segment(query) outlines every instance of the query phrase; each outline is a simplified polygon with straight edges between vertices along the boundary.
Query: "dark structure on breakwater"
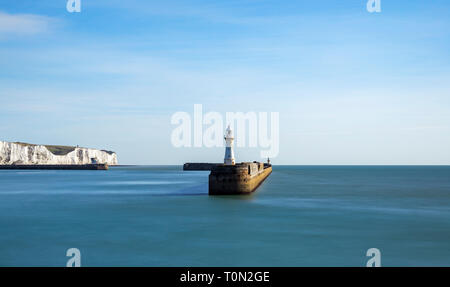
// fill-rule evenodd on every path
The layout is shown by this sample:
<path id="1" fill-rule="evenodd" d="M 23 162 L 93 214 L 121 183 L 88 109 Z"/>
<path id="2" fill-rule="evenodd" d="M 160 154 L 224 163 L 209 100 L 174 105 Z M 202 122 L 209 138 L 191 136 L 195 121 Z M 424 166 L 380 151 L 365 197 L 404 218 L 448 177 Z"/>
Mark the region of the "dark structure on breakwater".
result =
<path id="1" fill-rule="evenodd" d="M 209 195 L 232 195 L 249 194 L 255 191 L 272 172 L 272 166 L 269 159 L 267 163 L 255 162 L 245 162 L 236 164 L 234 159 L 233 142 L 234 138 L 231 131 L 230 126 L 224 139 L 227 141 L 224 162 L 223 164 L 211 163 L 185 163 L 183 166 L 183 170 L 189 171 L 196 170 L 203 171 L 210 170 L 211 172 L 209 176 Z"/>
<path id="2" fill-rule="evenodd" d="M 71 165 L 60 164 L 54 165 L 56 164 L 49 165 L 51 164 L 42 164 L 26 165 L 18 164 L 16 165 L 0 165 L 0 169 L 20 169 L 43 170 L 108 170 L 109 168 L 108 164 L 69 164 Z"/>
<path id="3" fill-rule="evenodd" d="M 183 166 L 183 170 L 188 171 L 204 171 L 211 170 L 216 166 L 221 164 L 218 163 L 185 163 Z"/>

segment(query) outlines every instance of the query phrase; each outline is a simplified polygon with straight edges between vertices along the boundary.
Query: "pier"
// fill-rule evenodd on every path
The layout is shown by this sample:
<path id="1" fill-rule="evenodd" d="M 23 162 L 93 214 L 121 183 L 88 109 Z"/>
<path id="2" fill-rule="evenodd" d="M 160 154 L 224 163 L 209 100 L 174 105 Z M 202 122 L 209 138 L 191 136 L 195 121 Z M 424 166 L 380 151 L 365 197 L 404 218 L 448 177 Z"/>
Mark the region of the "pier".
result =
<path id="1" fill-rule="evenodd" d="M 229 126 L 227 132 L 224 138 L 226 142 L 226 147 L 224 160 L 224 164 L 212 163 L 185 163 L 183 166 L 183 170 L 188 171 L 198 170 L 199 171 L 211 171 L 209 175 L 209 195 L 238 195 L 249 194 L 255 191 L 272 172 L 272 166 L 269 159 L 267 163 L 256 162 L 249 162 L 235 163 L 233 144 L 234 137 Z"/>
<path id="2" fill-rule="evenodd" d="M 245 162 L 229 166 L 230 165 L 225 165 L 217 166 L 211 170 L 209 177 L 209 195 L 236 195 L 249 194 L 255 191 L 272 172 L 272 165 L 258 162 L 248 163 L 250 162 Z"/>
<path id="3" fill-rule="evenodd" d="M 211 170 L 215 167 L 222 164 L 218 163 L 185 163 L 183 166 L 183 170 L 188 171 L 206 171 Z"/>

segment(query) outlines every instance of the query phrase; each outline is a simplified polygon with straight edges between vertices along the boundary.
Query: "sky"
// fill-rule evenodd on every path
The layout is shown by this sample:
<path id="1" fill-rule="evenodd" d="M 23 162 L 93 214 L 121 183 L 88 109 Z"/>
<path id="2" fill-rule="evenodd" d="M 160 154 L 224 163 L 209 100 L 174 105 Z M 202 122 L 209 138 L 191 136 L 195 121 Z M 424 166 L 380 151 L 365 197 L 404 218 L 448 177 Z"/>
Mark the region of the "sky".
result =
<path id="1" fill-rule="evenodd" d="M 279 154 L 270 160 L 275 164 L 326 165 L 383 165 L 450 164 L 450 0 L 381 0 L 381 13 L 368 13 L 365 0 L 332 1 L 328 0 L 303 1 L 247 0 L 208 1 L 81 0 L 81 13 L 68 13 L 65 0 L 0 0 L 0 140 L 46 144 L 75 145 L 116 151 L 120 164 L 179 164 L 198 161 L 223 162 L 224 148 L 190 147 L 174 147 L 170 140 L 175 126 L 171 124 L 172 114 L 182 111 L 193 115 L 195 104 L 202 104 L 204 112 L 279 112 Z M 235 148 L 237 162 L 260 160 L 260 146 Z"/>

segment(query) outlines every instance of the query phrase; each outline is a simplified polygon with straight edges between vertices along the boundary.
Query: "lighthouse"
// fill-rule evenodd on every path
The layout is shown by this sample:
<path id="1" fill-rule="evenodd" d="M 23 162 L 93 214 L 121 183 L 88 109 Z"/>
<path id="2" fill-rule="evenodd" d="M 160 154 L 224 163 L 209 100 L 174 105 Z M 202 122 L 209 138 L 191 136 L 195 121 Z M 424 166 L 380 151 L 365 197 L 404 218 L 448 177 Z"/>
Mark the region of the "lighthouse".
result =
<path id="1" fill-rule="evenodd" d="M 233 141 L 234 139 L 232 131 L 229 125 L 226 131 L 224 138 L 226 142 L 226 147 L 224 160 L 224 164 L 227 165 L 235 165 L 235 161 L 233 147 Z"/>

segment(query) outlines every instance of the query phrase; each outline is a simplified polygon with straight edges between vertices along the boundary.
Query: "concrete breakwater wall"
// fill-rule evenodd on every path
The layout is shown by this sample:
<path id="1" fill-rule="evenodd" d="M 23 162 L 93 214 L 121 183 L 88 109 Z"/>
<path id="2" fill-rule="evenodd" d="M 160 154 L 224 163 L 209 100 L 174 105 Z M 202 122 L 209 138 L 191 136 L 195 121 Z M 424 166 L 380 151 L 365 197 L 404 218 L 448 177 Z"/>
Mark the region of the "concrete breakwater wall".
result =
<path id="1" fill-rule="evenodd" d="M 272 166 L 269 164 L 265 164 L 257 162 L 251 163 L 242 163 L 234 165 L 218 165 L 213 168 L 209 176 L 209 195 L 225 195 L 248 194 L 254 192 L 259 185 L 269 176 L 272 171 Z"/>

